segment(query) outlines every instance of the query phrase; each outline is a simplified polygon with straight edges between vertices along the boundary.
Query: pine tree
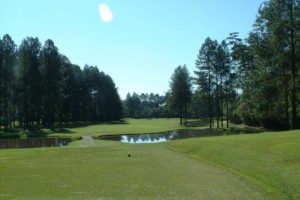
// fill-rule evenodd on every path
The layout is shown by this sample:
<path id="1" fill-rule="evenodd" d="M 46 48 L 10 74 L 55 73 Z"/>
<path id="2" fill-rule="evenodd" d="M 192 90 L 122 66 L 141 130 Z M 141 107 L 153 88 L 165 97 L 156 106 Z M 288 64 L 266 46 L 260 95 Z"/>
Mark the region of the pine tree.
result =
<path id="1" fill-rule="evenodd" d="M 216 55 L 217 41 L 213 41 L 209 38 L 207 38 L 201 48 L 197 57 L 196 64 L 197 71 L 195 71 L 196 79 L 196 81 L 198 85 L 200 90 L 206 93 L 207 99 L 209 123 L 210 128 L 212 128 L 213 118 L 213 86 L 214 77 L 213 70 L 215 65 Z"/>
<path id="2" fill-rule="evenodd" d="M 192 87 L 191 82 L 191 78 L 188 71 L 187 67 L 184 65 L 182 66 L 178 66 L 175 70 L 171 78 L 170 85 L 170 94 L 174 108 L 178 109 L 180 118 L 180 124 L 187 124 L 187 121 L 188 103 L 190 103 L 192 95 L 191 89 Z M 184 121 L 183 123 L 183 119 L 185 119 Z"/>
<path id="3" fill-rule="evenodd" d="M 20 64 L 19 74 L 18 89 L 18 101 L 19 119 L 20 123 L 25 129 L 32 128 L 40 122 L 40 116 L 42 108 L 41 100 L 42 86 L 42 79 L 40 71 L 40 63 L 39 59 L 41 51 L 41 45 L 38 38 L 27 37 L 27 38 L 23 40 L 19 48 Z"/>
<path id="4" fill-rule="evenodd" d="M 59 103 L 61 100 L 61 92 L 62 94 L 61 87 L 62 81 L 61 66 L 60 57 L 58 49 L 54 44 L 53 40 L 47 40 L 44 45 L 42 51 L 42 60 L 44 65 L 43 68 L 44 92 L 43 97 L 44 105 L 43 103 L 44 109 L 44 122 L 48 128 L 52 127 L 57 119 L 57 113 L 59 109 Z"/>

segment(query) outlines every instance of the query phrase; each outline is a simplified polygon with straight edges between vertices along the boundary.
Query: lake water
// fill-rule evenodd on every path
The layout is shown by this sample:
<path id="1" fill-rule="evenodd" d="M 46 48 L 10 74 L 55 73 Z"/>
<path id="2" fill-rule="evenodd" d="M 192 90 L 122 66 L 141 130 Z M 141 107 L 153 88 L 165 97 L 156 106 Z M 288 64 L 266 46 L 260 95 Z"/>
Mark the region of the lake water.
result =
<path id="1" fill-rule="evenodd" d="M 215 136 L 223 135 L 222 132 L 218 131 L 200 130 L 175 130 L 177 131 L 173 131 L 164 133 L 144 134 L 137 134 L 129 135 L 131 134 L 125 135 L 111 135 L 101 136 L 100 139 L 104 140 L 119 141 L 123 143 L 133 143 L 137 144 L 150 143 L 160 143 L 175 140 L 183 139 L 200 137 Z"/>
<path id="2" fill-rule="evenodd" d="M 53 138 L 55 137 L 48 138 L 42 137 L 38 137 L 36 138 L 16 139 L 0 139 L 0 149 L 19 148 L 32 148 L 51 147 L 61 147 L 67 145 L 72 140 L 69 138 Z"/>

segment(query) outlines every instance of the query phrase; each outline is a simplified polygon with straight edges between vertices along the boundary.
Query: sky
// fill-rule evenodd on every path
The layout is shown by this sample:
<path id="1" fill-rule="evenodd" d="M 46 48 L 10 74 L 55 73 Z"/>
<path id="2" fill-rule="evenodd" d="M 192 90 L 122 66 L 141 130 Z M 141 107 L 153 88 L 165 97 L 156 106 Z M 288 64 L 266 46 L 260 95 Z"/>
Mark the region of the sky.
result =
<path id="1" fill-rule="evenodd" d="M 52 39 L 62 54 L 66 55 L 72 63 L 77 64 L 82 67 L 86 64 L 98 66 L 99 70 L 103 71 L 111 76 L 115 82 L 121 98 L 125 99 L 127 92 L 148 93 L 156 93 L 163 94 L 168 91 L 171 76 L 177 66 L 186 64 L 192 77 L 194 74 L 196 57 L 203 42 L 208 36 L 219 41 L 224 39 L 232 32 L 239 32 L 241 37 L 245 38 L 251 30 L 257 14 L 258 9 L 263 0 L 102 0 L 0 0 L 0 38 L 5 34 L 9 34 L 18 46 L 26 36 L 38 37 L 42 44 L 48 39 Z"/>

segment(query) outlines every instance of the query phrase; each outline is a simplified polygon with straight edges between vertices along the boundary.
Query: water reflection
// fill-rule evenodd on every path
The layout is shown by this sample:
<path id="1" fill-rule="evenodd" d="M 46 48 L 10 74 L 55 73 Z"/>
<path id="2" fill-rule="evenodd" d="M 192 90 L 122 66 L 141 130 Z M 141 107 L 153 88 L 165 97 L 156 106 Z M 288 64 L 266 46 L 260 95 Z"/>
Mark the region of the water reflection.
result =
<path id="1" fill-rule="evenodd" d="M 0 139 L 0 149 L 19 148 L 32 148 L 51 147 L 62 147 L 66 145 L 70 142 L 71 142 L 71 138 L 64 138 L 56 137 L 58 138 L 53 137 L 51 138 L 40 137 L 36 138 L 32 138 L 22 139 L 15 138 L 17 139 Z"/>
<path id="2" fill-rule="evenodd" d="M 119 135 L 103 136 L 99 138 L 105 140 L 119 141 L 123 143 L 133 143 L 137 144 L 150 143 L 159 143 L 166 142 L 172 140 L 176 140 L 190 138 L 200 137 L 211 136 L 215 136 L 222 135 L 222 133 L 220 132 L 216 132 L 200 130 L 178 130 L 174 131 L 165 133 L 145 134 L 125 135 Z"/>

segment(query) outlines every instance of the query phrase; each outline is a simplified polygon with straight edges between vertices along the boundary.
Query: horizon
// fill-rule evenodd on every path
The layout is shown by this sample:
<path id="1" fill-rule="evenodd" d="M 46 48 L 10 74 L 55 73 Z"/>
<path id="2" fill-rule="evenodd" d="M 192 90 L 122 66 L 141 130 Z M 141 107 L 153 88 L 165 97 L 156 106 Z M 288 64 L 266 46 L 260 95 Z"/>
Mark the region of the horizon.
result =
<path id="1" fill-rule="evenodd" d="M 99 1 L 94 0 L 89 2 L 79 1 L 46 1 L 40 2 L 35 0 L 23 1 L 1 1 L 0 5 L 3 9 L 0 14 L 0 23 L 7 28 L 0 30 L 0 35 L 9 34 L 18 46 L 25 37 L 38 37 L 42 44 L 48 39 L 52 39 L 62 54 L 66 55 L 72 63 L 79 65 L 82 69 L 85 64 L 96 66 L 102 71 L 111 76 L 118 89 L 121 99 L 125 99 L 128 93 L 153 93 L 163 95 L 169 88 L 169 80 L 175 68 L 180 65 L 187 65 L 191 76 L 195 68 L 195 61 L 199 50 L 206 37 L 210 37 L 219 41 L 223 40 L 232 32 L 239 32 L 241 38 L 245 38 L 251 30 L 260 5 L 264 0 L 241 2 L 237 0 L 224 1 L 218 0 L 210 1 L 206 0 L 185 2 L 181 0 L 175 3 L 169 0 L 162 2 L 158 1 L 142 2 L 135 0 L 124 2 L 119 2 L 115 0 Z"/>

